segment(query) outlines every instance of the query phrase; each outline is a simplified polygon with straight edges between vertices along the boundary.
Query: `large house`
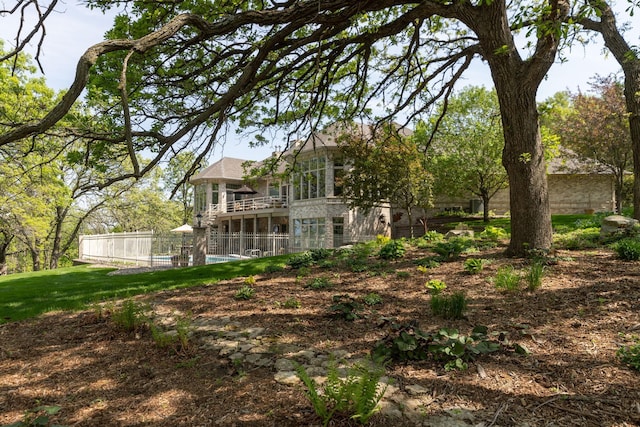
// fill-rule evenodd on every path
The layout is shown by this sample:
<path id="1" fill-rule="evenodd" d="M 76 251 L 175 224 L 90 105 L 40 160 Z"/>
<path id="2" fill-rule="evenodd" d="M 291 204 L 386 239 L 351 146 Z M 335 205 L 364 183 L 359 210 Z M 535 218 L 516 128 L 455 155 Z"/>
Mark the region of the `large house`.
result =
<path id="1" fill-rule="evenodd" d="M 243 178 L 253 165 L 244 160 L 226 157 L 211 165 L 192 178 L 191 183 L 195 185 L 194 213 L 202 215 L 203 221 L 211 230 L 211 241 L 227 249 L 249 254 L 252 249 L 249 243 L 230 248 L 220 236 L 227 236 L 231 233 L 250 234 L 256 239 L 255 234 L 287 234 L 289 239 L 286 250 L 293 251 L 323 247 L 327 248 L 338 247 L 348 243 L 371 239 L 378 235 L 391 235 L 391 208 L 388 203 L 381 202 L 378 206 L 366 213 L 359 209 L 351 209 L 342 198 L 340 178 L 344 170 L 344 162 L 338 151 L 336 138 L 345 132 L 344 127 L 333 124 L 322 133 L 315 133 L 305 140 L 299 141 L 285 153 L 273 153 L 280 157 L 290 166 L 292 171 L 288 180 L 284 181 L 275 173 L 258 179 L 251 184 Z M 359 130 L 367 137 L 371 131 L 370 126 L 360 126 Z M 263 244 L 255 250 L 262 252 L 273 252 Z M 286 249 L 279 246 L 275 252 L 280 252 Z"/>
<path id="2" fill-rule="evenodd" d="M 407 234 L 409 227 L 421 228 L 418 224 L 408 225 L 406 215 L 393 210 L 389 204 L 383 202 L 369 212 L 350 207 L 342 198 L 341 178 L 346 164 L 338 150 L 337 138 L 348 130 L 342 125 L 334 124 L 321 133 L 314 133 L 305 140 L 299 141 L 286 152 L 272 154 L 282 158 L 291 171 L 288 175 L 273 173 L 257 179 L 246 180 L 247 171 L 259 165 L 241 159 L 225 157 L 206 168 L 190 180 L 195 187 L 194 215 L 201 215 L 203 224 L 209 228 L 209 252 L 222 254 L 260 255 L 316 248 L 330 248 L 349 243 L 371 239 L 380 234 L 394 237 Z M 561 167 L 563 161 L 559 159 L 549 165 L 548 183 L 552 213 L 582 213 L 588 210 L 607 211 L 615 207 L 613 176 L 591 170 L 581 171 Z M 449 209 L 479 210 L 477 203 L 472 196 L 465 198 L 437 198 L 435 211 Z M 498 193 L 491 201 L 491 209 L 497 213 L 506 213 L 509 209 L 508 189 Z M 370 126 L 349 127 L 348 132 L 361 131 L 364 137 L 370 137 L 372 130 Z M 262 241 L 262 236 L 270 236 L 267 240 Z"/>

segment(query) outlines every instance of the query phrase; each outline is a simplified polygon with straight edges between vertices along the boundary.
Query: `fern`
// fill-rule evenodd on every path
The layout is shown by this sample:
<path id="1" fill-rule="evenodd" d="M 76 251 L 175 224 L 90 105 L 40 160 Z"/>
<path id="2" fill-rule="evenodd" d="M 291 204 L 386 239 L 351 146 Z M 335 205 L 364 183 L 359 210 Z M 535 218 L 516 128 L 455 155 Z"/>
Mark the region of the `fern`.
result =
<path id="1" fill-rule="evenodd" d="M 310 378 L 303 366 L 297 365 L 296 370 L 298 376 L 306 387 L 308 396 L 316 413 L 323 420 L 323 426 L 327 426 L 335 414 L 347 415 L 365 425 L 371 417 L 381 409 L 378 404 L 386 391 L 387 386 L 379 387 L 379 381 L 385 370 L 379 366 L 356 365 L 350 369 L 345 379 L 340 378 L 336 363 L 332 360 L 328 367 L 327 378 L 322 393 L 318 391 L 315 381 Z"/>

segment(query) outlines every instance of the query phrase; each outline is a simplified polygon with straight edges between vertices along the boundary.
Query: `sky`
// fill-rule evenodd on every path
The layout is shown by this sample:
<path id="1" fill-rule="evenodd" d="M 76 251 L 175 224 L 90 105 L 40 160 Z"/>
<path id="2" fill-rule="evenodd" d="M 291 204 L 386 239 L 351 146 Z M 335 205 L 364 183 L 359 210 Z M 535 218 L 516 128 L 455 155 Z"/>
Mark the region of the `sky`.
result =
<path id="1" fill-rule="evenodd" d="M 73 79 L 77 60 L 88 47 L 103 40 L 104 34 L 111 26 L 115 13 L 106 16 L 97 10 L 90 10 L 78 4 L 78 0 L 68 0 L 67 4 L 63 4 L 47 19 L 47 33 L 42 50 L 41 59 L 48 86 L 58 90 L 63 90 L 69 86 Z M 542 101 L 559 91 L 568 90 L 574 92 L 580 90 L 585 91 L 589 89 L 589 80 L 597 74 L 604 76 L 617 72 L 621 69 L 614 58 L 604 53 L 600 35 L 593 44 L 586 46 L 575 46 L 571 52 L 566 52 L 567 62 L 554 64 L 545 80 L 541 85 L 538 92 L 538 100 Z M 238 141 L 228 141 L 223 150 L 219 150 L 212 155 L 213 160 L 223 156 L 237 157 L 253 160 L 261 160 L 268 156 L 275 146 L 282 145 L 282 141 L 274 141 L 273 146 L 256 149 L 248 149 L 246 145 Z M 478 61 L 465 74 L 463 85 L 481 85 L 492 87 L 491 80 L 488 67 Z M 0 37 L 10 44 L 15 37 L 18 21 L 14 17 L 0 17 Z M 626 38 L 630 43 L 640 46 L 640 26 L 636 26 Z M 32 55 L 35 51 L 35 42 L 27 49 Z M 4 5 L 4 0 L 0 0 L 0 4 Z"/>

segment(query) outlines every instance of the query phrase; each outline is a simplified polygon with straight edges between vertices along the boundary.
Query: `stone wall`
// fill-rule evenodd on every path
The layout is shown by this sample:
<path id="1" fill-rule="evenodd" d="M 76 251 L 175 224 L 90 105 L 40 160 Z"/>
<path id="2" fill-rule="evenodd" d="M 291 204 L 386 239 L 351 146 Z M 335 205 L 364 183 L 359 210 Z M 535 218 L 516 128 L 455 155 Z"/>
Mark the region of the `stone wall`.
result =
<path id="1" fill-rule="evenodd" d="M 584 213 L 591 208 L 595 211 L 612 211 L 615 207 L 615 196 L 614 177 L 610 175 L 574 175 L 559 174 L 555 175 L 548 175 L 548 183 L 551 214 L 571 214 Z M 471 200 L 478 198 L 472 195 L 466 198 L 456 198 L 440 197 L 436 200 L 434 209 L 430 210 L 430 216 L 448 209 L 458 209 L 469 210 Z M 503 214 L 509 211 L 509 189 L 499 191 L 491 200 L 489 209 L 497 214 Z"/>

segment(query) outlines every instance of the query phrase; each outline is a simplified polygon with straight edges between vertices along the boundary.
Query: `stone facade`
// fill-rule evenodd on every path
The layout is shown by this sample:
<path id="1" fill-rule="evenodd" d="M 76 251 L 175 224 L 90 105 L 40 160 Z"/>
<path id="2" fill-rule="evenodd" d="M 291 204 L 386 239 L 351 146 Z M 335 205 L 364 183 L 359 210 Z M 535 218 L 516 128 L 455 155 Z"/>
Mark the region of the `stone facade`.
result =
<path id="1" fill-rule="evenodd" d="M 615 184 L 613 175 L 601 174 L 553 174 L 548 176 L 548 185 L 551 214 L 575 214 L 589 212 L 607 212 L 615 210 Z M 433 214 L 448 209 L 456 210 L 461 209 L 467 211 L 471 208 L 472 200 L 477 199 L 474 195 L 464 198 L 455 198 L 439 197 L 436 201 L 434 209 L 428 213 Z M 509 212 L 509 190 L 505 189 L 498 192 L 490 201 L 490 210 L 500 215 Z"/>

